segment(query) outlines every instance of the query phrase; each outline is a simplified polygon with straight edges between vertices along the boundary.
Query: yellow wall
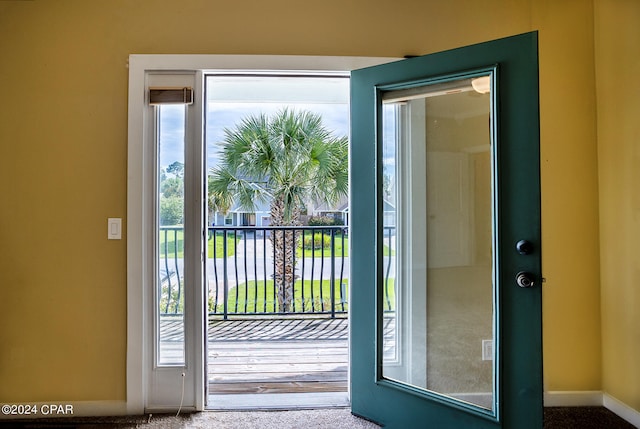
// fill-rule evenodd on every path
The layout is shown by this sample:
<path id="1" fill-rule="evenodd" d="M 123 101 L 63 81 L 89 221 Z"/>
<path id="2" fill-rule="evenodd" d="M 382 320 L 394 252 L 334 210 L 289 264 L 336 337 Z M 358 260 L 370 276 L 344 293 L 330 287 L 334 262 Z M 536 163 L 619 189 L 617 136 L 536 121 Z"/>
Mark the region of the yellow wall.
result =
<path id="1" fill-rule="evenodd" d="M 596 1 L 596 36 L 595 40 L 598 110 L 598 152 L 600 180 L 600 207 L 602 294 L 603 386 L 606 392 L 635 409 L 640 411 L 640 301 L 640 253 L 638 246 L 640 235 L 640 109 L 640 59 L 639 55 L 640 33 L 640 2 L 634 0 Z"/>
<path id="2" fill-rule="evenodd" d="M 598 235 L 598 201 L 595 86 L 593 47 L 593 15 L 591 1 L 534 1 L 533 24 L 540 32 L 540 94 L 543 252 L 543 271 L 547 280 L 543 289 L 543 318 L 545 387 L 547 391 L 600 390 L 601 386 Z"/>
<path id="3" fill-rule="evenodd" d="M 60 400 L 125 400 L 126 294 L 126 241 L 106 241 L 106 217 L 126 217 L 127 57 L 133 53 L 207 53 L 396 56 L 427 53 L 540 29 L 544 270 L 548 280 L 544 287 L 545 379 L 549 390 L 596 390 L 601 388 L 599 289 L 598 216 L 592 2 L 584 0 L 466 0 L 444 1 L 408 0 L 330 0 L 314 3 L 314 10 L 286 0 L 244 0 L 221 2 L 206 0 L 41 0 L 0 2 L 0 160 L 0 179 L 3 186 L 0 218 L 0 402 Z"/>

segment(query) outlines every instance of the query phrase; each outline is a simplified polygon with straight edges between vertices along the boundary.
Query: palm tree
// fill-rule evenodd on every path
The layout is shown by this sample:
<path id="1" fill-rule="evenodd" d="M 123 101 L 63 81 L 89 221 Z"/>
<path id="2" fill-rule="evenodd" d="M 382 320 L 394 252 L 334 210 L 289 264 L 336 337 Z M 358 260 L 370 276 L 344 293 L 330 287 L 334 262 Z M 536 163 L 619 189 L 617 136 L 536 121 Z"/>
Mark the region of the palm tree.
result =
<path id="1" fill-rule="evenodd" d="M 333 204 L 348 193 L 348 137 L 335 137 L 323 126 L 321 116 L 307 111 L 295 111 L 284 108 L 272 117 L 263 114 L 246 117 L 232 129 L 225 129 L 225 137 L 221 145 L 221 158 L 218 166 L 211 169 L 210 191 L 215 193 L 217 206 L 228 209 L 234 202 L 246 210 L 254 210 L 257 202 L 270 202 L 271 226 L 300 226 L 300 213 L 308 202 Z M 291 309 L 295 276 L 295 247 L 297 235 L 293 230 L 285 231 L 274 231 L 270 238 L 274 247 L 275 268 L 274 279 L 277 289 L 277 298 L 280 311 L 288 313 Z"/>

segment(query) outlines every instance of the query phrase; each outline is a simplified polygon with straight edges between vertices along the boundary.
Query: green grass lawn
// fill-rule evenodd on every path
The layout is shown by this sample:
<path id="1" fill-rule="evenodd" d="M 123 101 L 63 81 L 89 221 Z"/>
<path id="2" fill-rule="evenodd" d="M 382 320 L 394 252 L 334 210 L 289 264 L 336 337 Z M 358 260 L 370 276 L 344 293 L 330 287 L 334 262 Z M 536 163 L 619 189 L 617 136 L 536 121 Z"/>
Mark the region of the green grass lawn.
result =
<path id="1" fill-rule="evenodd" d="M 184 232 L 181 228 L 177 230 L 161 230 L 159 236 L 159 252 L 161 259 L 168 255 L 168 258 L 183 258 L 184 254 Z M 208 240 L 208 257 L 212 258 L 214 254 L 214 245 L 216 257 L 222 257 L 224 251 L 223 249 L 224 239 L 222 233 L 218 233 L 214 238 L 213 234 Z M 233 256 L 235 253 L 235 241 L 233 233 L 227 233 L 227 256 Z M 176 250 L 176 242 L 177 244 L 177 255 L 175 254 Z M 242 239 L 239 236 L 238 240 Z"/>
<path id="2" fill-rule="evenodd" d="M 275 313 L 279 311 L 274 292 L 273 280 L 256 282 L 251 281 L 229 290 L 228 313 Z M 297 281 L 294 288 L 294 294 L 295 312 L 303 312 L 307 313 L 318 312 L 331 312 L 331 293 L 329 280 L 322 281 L 322 287 L 319 280 L 305 280 L 303 285 L 301 281 Z M 335 282 L 334 291 L 335 311 L 348 311 L 348 279 L 343 280 L 345 287 L 341 288 L 339 282 Z M 385 310 L 395 310 L 395 290 L 394 279 L 389 279 L 383 294 L 384 301 L 383 305 Z M 182 294 L 178 299 L 176 287 L 173 288 L 168 312 L 182 312 L 185 298 Z M 209 312 L 223 313 L 224 307 L 222 303 L 218 303 L 216 309 L 215 297 L 209 296 L 208 302 L 209 306 Z M 161 313 L 165 311 L 167 304 L 167 289 L 165 285 L 162 291 L 162 297 L 159 304 Z M 303 290 L 304 292 L 304 307 L 303 302 Z"/>
<path id="3" fill-rule="evenodd" d="M 256 312 L 277 313 L 279 310 L 274 290 L 274 280 L 265 281 L 250 281 L 233 288 L 229 291 L 228 308 L 229 313 L 240 312 L 252 313 Z M 296 312 L 318 312 L 331 310 L 331 288 L 329 280 L 322 281 L 322 286 L 319 280 L 305 280 L 303 285 L 302 281 L 297 281 L 294 286 L 294 304 Z M 340 297 L 341 287 L 338 281 L 334 284 L 336 311 L 343 311 Z M 344 310 L 348 309 L 347 301 L 348 286 L 345 285 Z M 213 297 L 209 298 L 209 310 L 213 312 Z M 223 312 L 223 304 L 219 303 L 217 307 L 217 312 Z M 324 310 L 322 305 L 324 302 Z"/>
<path id="4" fill-rule="evenodd" d="M 275 313 L 279 311 L 274 291 L 274 280 L 256 282 L 252 281 L 245 283 L 233 288 L 229 291 L 228 308 L 229 313 L 239 312 L 244 313 Z M 301 281 L 297 281 L 294 286 L 294 303 L 296 312 L 303 311 L 307 313 L 326 311 L 331 311 L 331 286 L 329 280 L 322 281 L 321 287 L 319 280 L 305 280 L 303 285 Z M 345 285 L 342 296 L 340 283 L 335 281 L 334 290 L 335 311 L 348 311 L 348 280 L 343 280 Z M 395 308 L 395 294 L 394 279 L 389 279 L 388 284 L 383 294 L 385 302 L 383 307 L 387 310 Z M 215 304 L 214 297 L 209 296 L 209 311 L 213 313 Z M 218 302 L 216 312 L 221 314 L 224 310 L 223 304 Z M 304 292 L 304 306 L 303 303 L 303 290 Z M 324 302 L 324 310 L 322 305 Z"/>
<path id="5" fill-rule="evenodd" d="M 219 258 L 223 256 L 224 254 L 223 246 L 224 242 L 224 238 L 223 233 L 217 233 L 214 238 L 213 234 L 208 240 L 208 244 L 207 257 L 212 258 L 214 257 L 214 243 L 215 245 L 215 256 Z M 237 239 L 233 233 L 227 233 L 227 256 L 234 256 L 237 244 L 243 237 L 237 237 Z"/>

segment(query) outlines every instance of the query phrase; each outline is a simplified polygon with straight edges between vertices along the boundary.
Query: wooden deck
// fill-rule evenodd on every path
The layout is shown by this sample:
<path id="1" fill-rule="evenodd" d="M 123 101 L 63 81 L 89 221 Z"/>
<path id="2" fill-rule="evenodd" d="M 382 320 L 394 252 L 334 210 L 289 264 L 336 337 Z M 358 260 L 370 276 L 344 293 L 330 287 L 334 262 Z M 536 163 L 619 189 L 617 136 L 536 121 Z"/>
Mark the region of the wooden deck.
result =
<path id="1" fill-rule="evenodd" d="M 348 322 L 346 318 L 332 319 L 304 318 L 306 319 L 287 319 L 210 321 L 208 332 L 208 381 L 209 395 L 318 393 L 327 392 L 346 392 L 348 376 Z"/>
<path id="2" fill-rule="evenodd" d="M 207 408 L 227 410 L 232 409 L 286 409 L 348 406 L 349 400 L 348 391 L 348 320 L 344 318 L 290 318 L 214 320 L 209 320 L 207 353 L 208 375 Z M 161 337 L 160 348 L 166 363 L 178 363 L 182 361 L 183 335 L 181 319 L 173 317 L 162 320 L 160 326 Z M 385 319 L 385 335 L 392 337 L 394 323 L 389 319 Z M 386 341 L 385 355 L 393 356 L 395 352 L 392 342 Z"/>

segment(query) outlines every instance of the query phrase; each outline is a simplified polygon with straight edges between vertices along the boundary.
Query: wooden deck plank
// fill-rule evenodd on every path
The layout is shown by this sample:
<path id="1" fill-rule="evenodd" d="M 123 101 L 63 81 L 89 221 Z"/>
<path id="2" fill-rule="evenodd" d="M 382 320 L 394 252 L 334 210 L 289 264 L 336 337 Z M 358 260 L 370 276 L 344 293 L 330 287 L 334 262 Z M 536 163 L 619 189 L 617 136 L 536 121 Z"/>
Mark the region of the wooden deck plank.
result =
<path id="1" fill-rule="evenodd" d="M 313 395 L 346 394 L 348 387 L 348 321 L 343 318 L 332 319 L 328 318 L 282 319 L 271 319 L 215 320 L 209 322 L 207 348 L 208 394 L 219 401 L 229 395 L 239 398 L 245 398 L 255 394 L 264 394 L 268 397 L 304 394 Z M 161 320 L 161 353 L 166 362 L 177 362 L 182 359 L 183 341 L 183 324 L 181 318 L 172 317 Z M 395 323 L 385 323 L 385 355 L 393 356 L 396 342 L 391 339 Z"/>
<path id="2" fill-rule="evenodd" d="M 235 355 L 219 355 L 207 360 L 207 365 L 243 365 L 247 364 L 258 365 L 266 365 L 270 366 L 277 365 L 286 366 L 300 364 L 314 364 L 323 363 L 334 364 L 338 363 L 346 365 L 348 364 L 346 353 L 337 353 L 314 355 L 295 354 L 295 355 L 280 352 L 277 354 L 248 355 L 243 356 Z"/>
<path id="3" fill-rule="evenodd" d="M 208 330 L 208 365 L 209 395 L 276 393 L 347 392 L 348 371 L 348 322 L 344 319 L 270 319 L 264 320 L 218 321 L 211 323 Z"/>
<path id="4" fill-rule="evenodd" d="M 313 382 L 302 382 L 298 381 L 289 383 L 273 383 L 269 382 L 259 383 L 245 383 L 241 384 L 233 383 L 217 383 L 214 385 L 210 384 L 210 389 L 217 394 L 246 394 L 250 393 L 257 394 L 284 393 L 305 393 L 328 392 L 347 392 L 347 381 L 342 381 L 317 383 Z"/>
<path id="5" fill-rule="evenodd" d="M 269 377 L 273 377 L 273 374 L 305 374 L 314 375 L 315 373 L 326 374 L 336 372 L 347 372 L 347 368 L 346 364 L 327 364 L 323 363 L 315 364 L 305 364 L 272 364 L 268 365 L 258 364 L 245 364 L 227 365 L 216 368 L 208 367 L 213 371 L 210 375 L 218 375 L 221 377 L 235 375 L 244 376 L 248 377 L 254 374 L 259 377 L 264 378 Z"/>
<path id="6" fill-rule="evenodd" d="M 209 376 L 209 384 L 213 385 L 217 383 L 264 383 L 268 382 L 276 383 L 312 382 L 321 383 L 331 381 L 346 381 L 347 371 L 333 371 L 305 372 L 297 372 L 287 371 L 283 372 L 274 372 L 267 374 L 256 373 L 252 378 L 250 373 L 233 373 Z"/>
<path id="7" fill-rule="evenodd" d="M 277 341 L 273 340 L 255 341 L 231 341 L 227 342 L 223 341 L 209 341 L 208 344 L 210 349 L 231 349 L 235 348 L 242 349 L 250 348 L 261 349 L 270 349 L 281 348 L 284 346 L 290 347 L 292 349 L 321 349 L 327 347 L 347 348 L 348 344 L 347 339 L 338 341 L 334 340 L 320 340 L 302 341 L 298 340 L 294 341 Z"/>
<path id="8" fill-rule="evenodd" d="M 208 348 L 208 356 L 215 355 L 228 355 L 238 354 L 242 356 L 259 355 L 277 355 L 284 354 L 292 357 L 296 355 L 310 355 L 319 356 L 329 354 L 342 354 L 348 350 L 348 345 L 346 341 L 342 344 L 338 343 L 302 342 L 291 343 L 283 342 L 244 343 L 220 344 L 215 344 L 209 343 Z"/>
<path id="9" fill-rule="evenodd" d="M 218 341 L 283 340 L 287 341 L 300 340 L 324 340 L 328 339 L 343 340 L 348 339 L 348 324 L 345 318 L 333 319 L 320 319 L 308 318 L 306 319 L 272 319 L 217 321 L 211 321 L 208 328 L 209 339 L 214 338 Z"/>

